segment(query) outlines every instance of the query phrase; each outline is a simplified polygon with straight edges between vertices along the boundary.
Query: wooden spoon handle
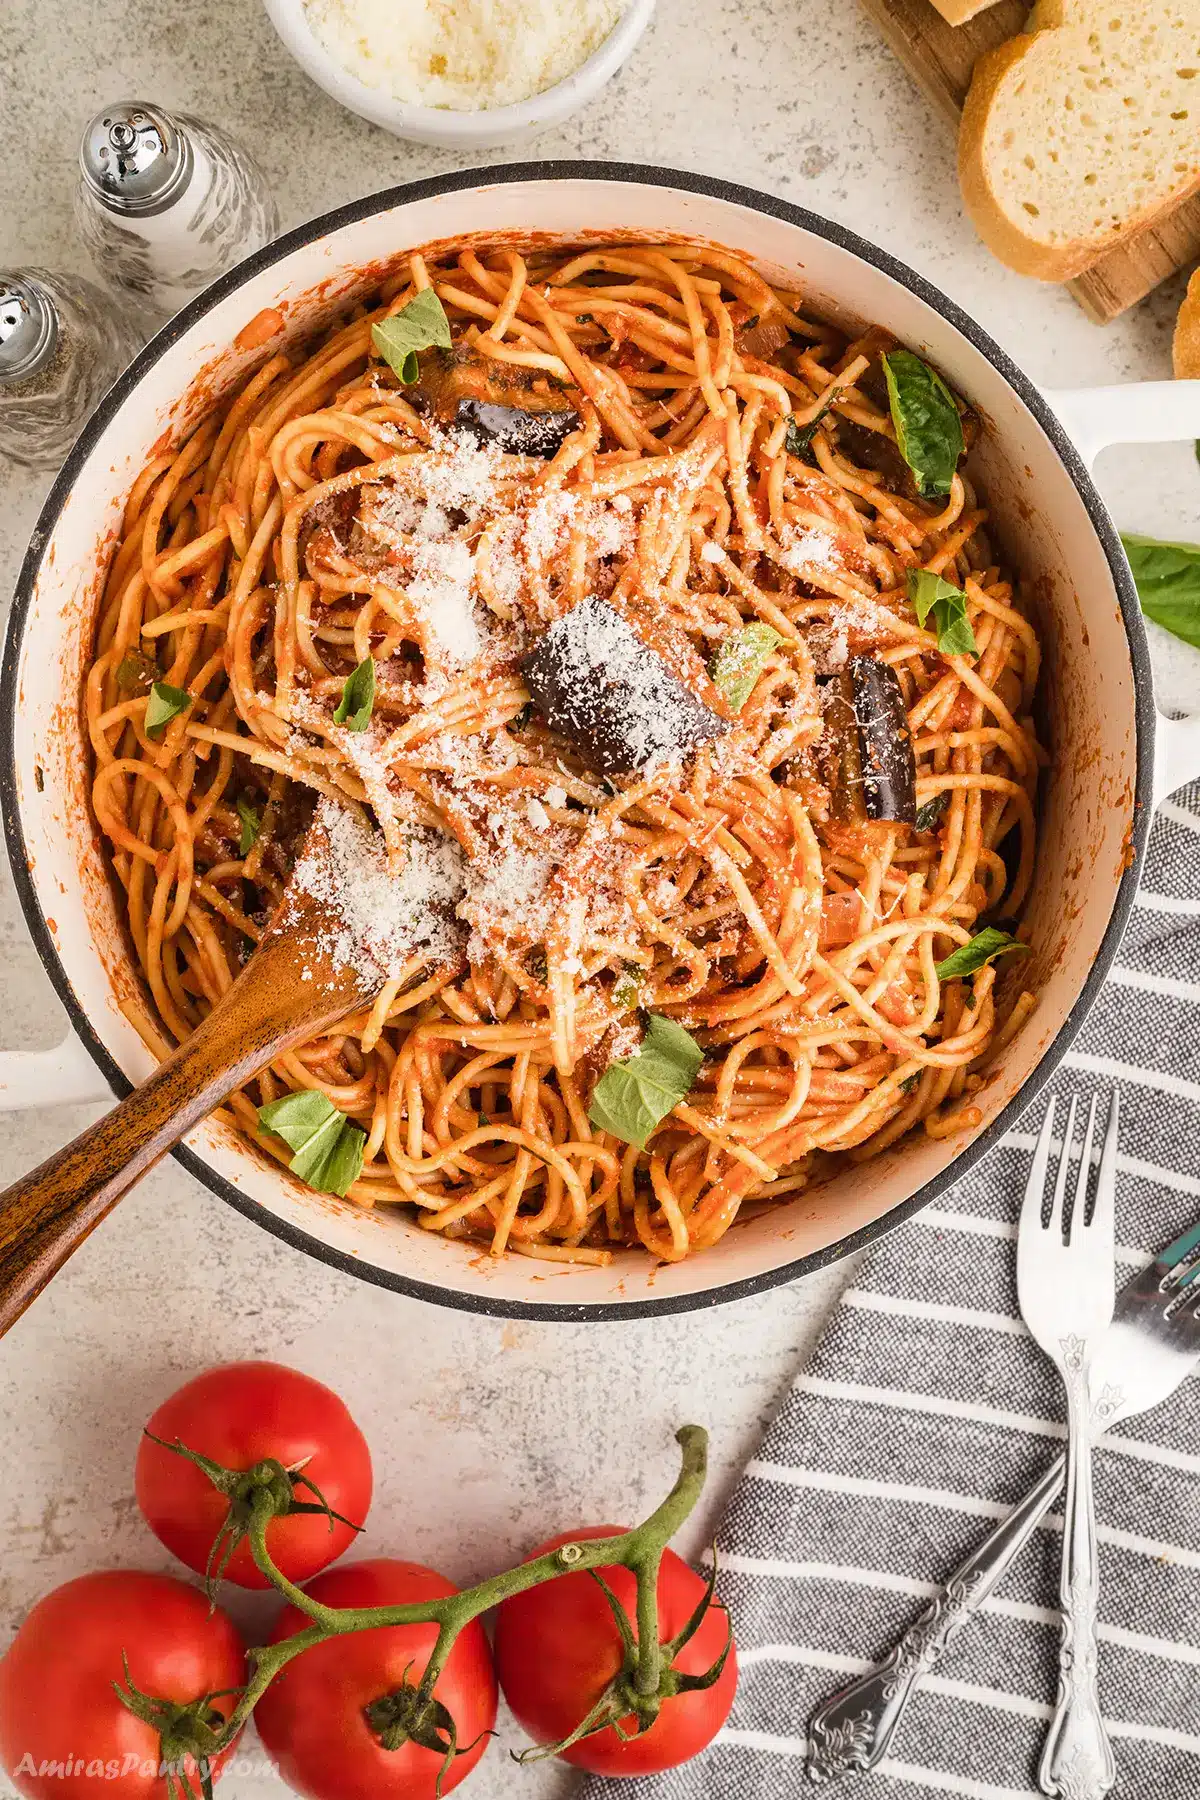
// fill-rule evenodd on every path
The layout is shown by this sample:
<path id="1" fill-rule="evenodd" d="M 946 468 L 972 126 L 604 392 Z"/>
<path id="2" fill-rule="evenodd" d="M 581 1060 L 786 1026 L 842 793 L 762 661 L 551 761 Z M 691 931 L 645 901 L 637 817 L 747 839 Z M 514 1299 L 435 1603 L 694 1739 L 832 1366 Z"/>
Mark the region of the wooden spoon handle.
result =
<path id="1" fill-rule="evenodd" d="M 214 1067 L 213 1046 L 202 1028 L 116 1107 L 0 1196 L 0 1334 L 6 1332 L 83 1240 L 126 1192 L 223 1098 L 236 1081 L 225 1063 Z"/>
<path id="2" fill-rule="evenodd" d="M 198 1122 L 225 1098 L 283 1052 L 333 1022 L 364 997 L 352 978 L 321 985 L 297 976 L 295 946 L 277 936 L 261 948 L 248 967 L 187 1040 L 117 1107 L 0 1196 L 0 1335 L 6 1332 L 83 1240 L 124 1194 Z"/>

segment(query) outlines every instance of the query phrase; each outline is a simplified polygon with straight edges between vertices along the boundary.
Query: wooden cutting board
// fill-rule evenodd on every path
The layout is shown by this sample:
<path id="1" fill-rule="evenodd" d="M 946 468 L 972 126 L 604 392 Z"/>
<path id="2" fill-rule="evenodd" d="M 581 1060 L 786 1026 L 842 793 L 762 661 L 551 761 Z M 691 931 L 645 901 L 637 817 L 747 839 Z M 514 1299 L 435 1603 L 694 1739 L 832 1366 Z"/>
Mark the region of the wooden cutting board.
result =
<path id="1" fill-rule="evenodd" d="M 1026 0 L 1002 0 L 963 26 L 950 27 L 927 0 L 859 0 L 863 8 L 935 109 L 956 129 L 977 56 L 1021 31 L 1030 8 Z M 1200 196 L 1193 196 L 1156 225 L 1100 258 L 1088 271 L 1066 284 L 1089 318 L 1104 324 L 1138 302 L 1169 276 L 1200 261 Z"/>

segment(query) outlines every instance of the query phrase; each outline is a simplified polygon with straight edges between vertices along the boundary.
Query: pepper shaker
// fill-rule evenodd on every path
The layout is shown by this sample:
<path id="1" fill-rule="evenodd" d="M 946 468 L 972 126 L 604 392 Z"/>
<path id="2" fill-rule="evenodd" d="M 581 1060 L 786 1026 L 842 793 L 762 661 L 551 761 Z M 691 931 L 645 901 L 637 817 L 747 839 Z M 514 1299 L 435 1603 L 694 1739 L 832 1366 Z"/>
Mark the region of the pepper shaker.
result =
<path id="1" fill-rule="evenodd" d="M 89 413 L 144 341 L 129 311 L 93 283 L 74 275 L 54 274 L 39 268 L 0 271 L 0 457 L 35 468 L 53 468 L 60 465 Z"/>
<path id="2" fill-rule="evenodd" d="M 277 207 L 263 176 L 249 156 L 224 132 L 193 117 L 139 101 L 122 101 L 99 112 L 83 134 L 74 208 L 80 233 L 100 271 L 111 284 L 129 293 L 152 325 L 164 320 L 241 259 L 271 239 L 278 231 Z"/>

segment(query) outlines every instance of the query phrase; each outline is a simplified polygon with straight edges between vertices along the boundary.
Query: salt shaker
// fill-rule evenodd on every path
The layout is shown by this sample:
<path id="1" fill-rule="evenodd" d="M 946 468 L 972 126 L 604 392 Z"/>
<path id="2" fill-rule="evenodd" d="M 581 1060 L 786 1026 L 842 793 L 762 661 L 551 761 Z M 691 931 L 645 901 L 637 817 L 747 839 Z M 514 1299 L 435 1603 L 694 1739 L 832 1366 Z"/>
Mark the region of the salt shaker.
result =
<path id="1" fill-rule="evenodd" d="M 54 468 L 60 465 L 89 413 L 144 340 L 130 311 L 93 283 L 75 275 L 54 274 L 39 268 L 0 271 L 0 458 L 37 468 Z"/>
<path id="2" fill-rule="evenodd" d="M 224 132 L 193 117 L 139 101 L 121 101 L 97 114 L 83 135 L 74 209 L 80 233 L 106 281 L 130 294 L 151 324 L 159 323 L 279 231 L 276 204 L 257 165 Z"/>

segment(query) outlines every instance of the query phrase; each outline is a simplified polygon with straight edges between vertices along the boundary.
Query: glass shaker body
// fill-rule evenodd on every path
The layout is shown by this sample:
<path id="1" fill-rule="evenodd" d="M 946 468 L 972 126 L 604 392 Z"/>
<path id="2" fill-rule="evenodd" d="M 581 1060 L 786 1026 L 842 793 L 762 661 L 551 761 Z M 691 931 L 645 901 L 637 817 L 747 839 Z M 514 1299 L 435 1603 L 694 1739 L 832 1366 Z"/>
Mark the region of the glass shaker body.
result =
<path id="1" fill-rule="evenodd" d="M 83 136 L 75 198 L 76 219 L 81 236 L 106 281 L 130 295 L 152 329 L 233 266 L 278 233 L 278 215 L 273 196 L 253 160 L 226 133 L 194 117 L 141 102 L 120 102 L 98 114 Z"/>
<path id="2" fill-rule="evenodd" d="M 84 277 L 34 268 L 0 271 L 0 459 L 36 468 L 56 468 L 61 464 L 90 413 L 145 340 L 134 312 Z"/>

